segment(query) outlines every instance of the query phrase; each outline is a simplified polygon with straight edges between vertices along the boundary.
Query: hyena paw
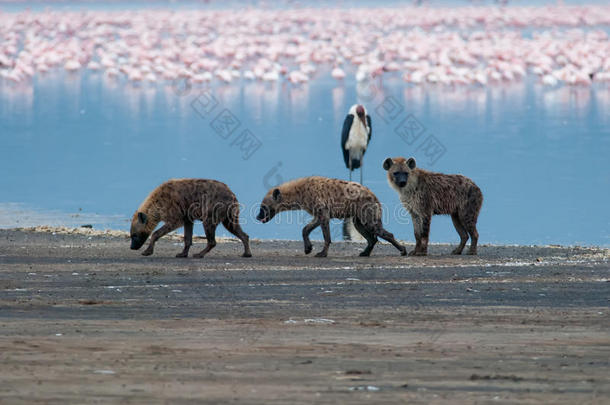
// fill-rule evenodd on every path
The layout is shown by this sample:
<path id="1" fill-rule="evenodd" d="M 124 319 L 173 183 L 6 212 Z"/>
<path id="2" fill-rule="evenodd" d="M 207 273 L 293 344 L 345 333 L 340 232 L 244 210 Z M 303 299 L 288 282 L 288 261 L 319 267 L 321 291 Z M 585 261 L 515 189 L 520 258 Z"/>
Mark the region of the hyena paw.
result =
<path id="1" fill-rule="evenodd" d="M 407 251 L 406 248 L 403 247 L 401 251 L 399 252 L 401 252 L 401 256 L 405 256 L 407 255 Z"/>
<path id="2" fill-rule="evenodd" d="M 316 257 L 327 257 L 327 252 L 325 251 L 320 251 L 322 252 L 318 252 L 315 256 Z"/>
<path id="3" fill-rule="evenodd" d="M 364 251 L 363 251 L 358 255 L 361 257 L 368 257 L 370 256 L 370 252 Z"/>
<path id="4" fill-rule="evenodd" d="M 426 252 L 422 251 L 413 250 L 408 253 L 408 256 L 426 256 L 427 254 Z"/>
<path id="5" fill-rule="evenodd" d="M 149 256 L 153 254 L 153 250 L 146 249 L 146 250 L 141 253 L 144 256 Z"/>
<path id="6" fill-rule="evenodd" d="M 244 252 L 242 255 L 242 257 L 252 257 L 252 254 L 249 252 Z"/>
<path id="7" fill-rule="evenodd" d="M 461 255 L 462 251 L 462 249 L 456 248 L 453 250 L 452 250 L 451 254 L 456 255 Z"/>
<path id="8" fill-rule="evenodd" d="M 194 254 L 193 257 L 196 258 L 204 258 L 205 254 L 206 253 L 196 253 L 198 254 Z"/>
<path id="9" fill-rule="evenodd" d="M 307 254 L 311 253 L 313 248 L 311 244 L 307 245 L 305 245 L 304 249 L 304 253 Z"/>
<path id="10" fill-rule="evenodd" d="M 477 255 L 477 251 L 475 250 L 470 250 L 466 253 L 469 255 Z"/>
<path id="11" fill-rule="evenodd" d="M 182 252 L 177 254 L 176 253 L 176 258 L 184 258 L 188 257 L 188 253 Z"/>

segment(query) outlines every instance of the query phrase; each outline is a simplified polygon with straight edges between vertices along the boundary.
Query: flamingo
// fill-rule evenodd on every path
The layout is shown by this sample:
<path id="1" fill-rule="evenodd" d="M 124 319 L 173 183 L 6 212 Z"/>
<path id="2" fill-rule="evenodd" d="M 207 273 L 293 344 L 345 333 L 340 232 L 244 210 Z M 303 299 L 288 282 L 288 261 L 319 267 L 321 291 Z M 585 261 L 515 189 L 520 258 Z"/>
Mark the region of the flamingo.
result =
<path id="1" fill-rule="evenodd" d="M 337 80 L 342 80 L 344 79 L 346 75 L 344 71 L 340 67 L 336 67 L 332 70 L 331 75 L 332 77 Z"/>
<path id="2" fill-rule="evenodd" d="M 72 59 L 70 60 L 69 60 L 65 63 L 64 68 L 69 71 L 75 71 L 81 68 L 81 64 L 77 61 Z"/>
<path id="3" fill-rule="evenodd" d="M 543 84 L 549 86 L 553 86 L 557 85 L 558 81 L 553 75 L 545 75 L 544 77 L 543 75 L 542 82 Z"/>
<path id="4" fill-rule="evenodd" d="M 346 71 L 354 71 L 355 82 L 381 81 L 387 73 L 397 72 L 412 85 L 464 85 L 469 83 L 487 87 L 522 80 L 528 70 L 544 81 L 553 81 L 549 75 L 564 85 L 592 85 L 590 76 L 610 71 L 610 42 L 606 31 L 595 28 L 610 25 L 610 5 L 584 5 L 583 6 L 513 7 L 502 10 L 502 18 L 486 7 L 440 8 L 431 13 L 429 8 L 405 8 L 347 9 L 331 11 L 333 23 L 328 25 L 329 11 L 313 8 L 303 15 L 292 10 L 246 10 L 243 18 L 235 19 L 232 11 L 183 10 L 175 11 L 160 10 L 68 12 L 0 13 L 0 68 L 3 80 L 27 80 L 36 74 L 57 67 L 70 71 L 103 70 L 110 76 L 118 76 L 120 71 L 131 81 L 146 80 L 152 72 L 158 80 L 170 81 L 182 76 L 201 81 L 196 75 L 206 73 L 205 81 L 235 82 L 240 79 L 300 83 L 312 80 L 323 65 L 332 67 L 331 76 L 340 81 L 347 79 Z M 530 38 L 517 32 L 523 27 L 537 28 Z M 458 32 L 447 32 L 447 26 L 459 27 Z M 557 26 L 580 29 L 553 30 Z"/>

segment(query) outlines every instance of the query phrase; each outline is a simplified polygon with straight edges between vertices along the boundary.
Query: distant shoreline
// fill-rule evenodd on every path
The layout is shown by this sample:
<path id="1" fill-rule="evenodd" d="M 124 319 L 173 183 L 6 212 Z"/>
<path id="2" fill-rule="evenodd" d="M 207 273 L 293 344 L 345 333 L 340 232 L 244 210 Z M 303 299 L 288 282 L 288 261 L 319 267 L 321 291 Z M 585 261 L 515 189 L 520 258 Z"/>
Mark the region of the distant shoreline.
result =
<path id="1" fill-rule="evenodd" d="M 55 226 L 40 225 L 28 227 L 0 228 L 0 235 L 4 232 L 13 232 L 26 233 L 45 234 L 69 236 L 68 235 L 98 237 L 129 238 L 129 232 L 125 230 L 109 229 L 95 229 L 87 227 L 77 227 Z M 610 246 L 598 245 L 580 245 L 574 244 L 570 245 L 554 244 L 521 244 L 499 243 L 484 243 L 480 246 L 495 248 L 532 248 L 565 249 L 575 248 L 579 249 L 602 250 L 606 250 L 610 260 Z M 300 239 L 256 238 L 251 238 L 252 241 L 267 242 L 303 243 Z M 175 242 L 182 242 L 183 238 L 182 233 L 174 231 L 160 239 Z M 230 237 L 221 237 L 217 236 L 216 239 L 221 242 L 226 242 L 237 241 L 237 239 Z M 194 235 L 193 238 L 196 243 L 207 240 L 202 236 Z M 451 246 L 451 244 L 430 242 L 430 246 Z M 358 244 L 358 242 L 349 242 L 338 240 L 332 244 L 343 243 Z M 411 240 L 401 240 L 400 243 L 411 244 Z"/>
<path id="2" fill-rule="evenodd" d="M 510 1 L 506 5 L 501 5 L 492 0 L 487 1 L 447 0 L 426 1 L 418 7 L 412 2 L 403 2 L 396 0 L 389 0 L 378 2 L 371 0 L 360 0 L 348 3 L 325 0 L 310 1 L 305 3 L 295 3 L 287 0 L 274 2 L 268 2 L 256 0 L 234 0 L 230 1 L 210 0 L 182 0 L 178 1 L 166 0 L 54 0 L 48 1 L 0 0 L 0 7 L 5 6 L 5 11 L 43 10 L 47 9 L 61 11 L 95 10 L 112 9 L 121 10 L 152 8 L 169 8 L 179 10 L 197 9 L 218 10 L 232 9 L 237 6 L 270 10 L 283 9 L 338 8 L 402 8 L 406 7 L 429 8 L 437 8 L 450 7 L 454 8 L 471 7 L 505 8 L 526 7 L 584 6 L 604 5 L 605 1 L 599 0 L 588 1 L 584 3 L 574 0 L 563 0 L 560 5 L 554 0 Z"/>

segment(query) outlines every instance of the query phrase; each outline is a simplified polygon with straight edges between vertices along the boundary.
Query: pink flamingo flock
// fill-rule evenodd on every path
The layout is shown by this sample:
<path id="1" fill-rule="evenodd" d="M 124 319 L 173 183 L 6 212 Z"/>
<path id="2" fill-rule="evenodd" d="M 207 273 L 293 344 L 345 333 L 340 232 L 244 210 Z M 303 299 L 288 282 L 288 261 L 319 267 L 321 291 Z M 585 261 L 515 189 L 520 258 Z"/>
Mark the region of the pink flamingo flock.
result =
<path id="1" fill-rule="evenodd" d="M 518 81 L 531 72 L 545 85 L 589 85 L 595 82 L 610 82 L 610 43 L 607 30 L 610 25 L 610 6 L 552 6 L 554 7 L 362 8 L 358 9 L 236 10 L 156 10 L 64 12 L 56 11 L 0 13 L 0 82 L 27 82 L 35 75 L 59 68 L 72 72 L 87 70 L 135 82 L 168 82 L 183 78 L 195 83 L 218 81 L 227 83 L 238 80 L 302 83 L 326 72 L 339 82 L 353 78 L 361 82 L 388 74 L 401 75 L 407 83 L 420 84 L 485 86 L 497 83 Z"/>

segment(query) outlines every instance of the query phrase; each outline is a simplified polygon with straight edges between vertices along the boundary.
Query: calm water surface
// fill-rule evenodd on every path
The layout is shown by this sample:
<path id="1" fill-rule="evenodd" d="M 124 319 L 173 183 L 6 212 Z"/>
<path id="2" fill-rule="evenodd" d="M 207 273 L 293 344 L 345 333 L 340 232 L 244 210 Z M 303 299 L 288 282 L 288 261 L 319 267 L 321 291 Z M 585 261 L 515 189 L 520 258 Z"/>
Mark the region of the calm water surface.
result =
<path id="1" fill-rule="evenodd" d="M 150 190 L 163 181 L 175 177 L 215 178 L 227 183 L 245 206 L 242 216 L 245 230 L 254 238 L 298 239 L 307 214 L 283 213 L 276 222 L 263 225 L 253 220 L 257 206 L 268 188 L 281 181 L 314 174 L 347 179 L 339 145 L 342 122 L 349 107 L 357 101 L 365 103 L 373 119 L 373 137 L 364 164 L 365 183 L 384 203 L 386 227 L 400 239 L 413 240 L 411 221 L 386 181 L 382 163 L 387 156 L 415 156 L 421 168 L 469 176 L 482 188 L 485 198 L 478 225 L 482 243 L 610 245 L 610 113 L 610 88 L 542 88 L 531 79 L 519 84 L 481 88 L 409 87 L 396 76 L 358 87 L 350 79 L 342 86 L 326 75 L 298 88 L 285 84 L 246 83 L 185 89 L 183 85 L 135 85 L 105 78 L 102 74 L 50 72 L 25 85 L 0 84 L 0 227 L 40 224 L 93 225 L 97 228 L 127 229 L 131 215 Z M 458 238 L 448 217 L 434 217 L 430 239 L 434 242 L 456 242 Z M 231 127 L 220 127 L 215 118 L 225 108 L 235 119 Z M 209 100 L 217 104 L 213 112 L 205 114 L 202 105 Z M 239 137 L 245 129 L 250 130 L 247 141 Z M 339 234 L 339 223 L 334 223 L 334 234 Z"/>

